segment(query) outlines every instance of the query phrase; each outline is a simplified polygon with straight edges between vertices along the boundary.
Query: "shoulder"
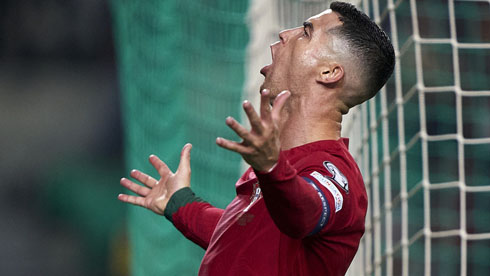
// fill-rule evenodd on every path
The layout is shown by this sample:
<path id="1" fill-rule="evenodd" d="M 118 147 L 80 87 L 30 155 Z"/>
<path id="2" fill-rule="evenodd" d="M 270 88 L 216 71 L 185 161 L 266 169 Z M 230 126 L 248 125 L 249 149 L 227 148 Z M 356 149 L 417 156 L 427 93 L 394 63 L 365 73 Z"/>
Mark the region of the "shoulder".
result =
<path id="1" fill-rule="evenodd" d="M 348 178 L 357 178 L 360 173 L 356 163 L 347 151 L 345 151 L 340 148 L 335 148 L 333 149 L 317 150 L 304 155 L 297 159 L 292 164 L 298 172 L 310 171 L 315 170 L 319 170 L 327 176 L 334 179 L 340 183 L 345 183 Z"/>

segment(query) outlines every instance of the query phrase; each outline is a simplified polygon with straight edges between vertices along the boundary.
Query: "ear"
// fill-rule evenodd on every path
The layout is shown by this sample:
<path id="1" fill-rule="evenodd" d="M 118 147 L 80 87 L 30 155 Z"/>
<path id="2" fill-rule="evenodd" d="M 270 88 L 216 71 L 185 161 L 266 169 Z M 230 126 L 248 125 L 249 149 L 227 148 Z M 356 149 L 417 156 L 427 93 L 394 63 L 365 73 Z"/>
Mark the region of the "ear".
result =
<path id="1" fill-rule="evenodd" d="M 343 78 L 344 74 L 344 70 L 342 66 L 340 64 L 334 63 L 335 64 L 331 64 L 328 66 L 322 66 L 320 71 L 317 77 L 316 81 L 325 85 L 329 85 L 335 83 L 339 81 Z"/>

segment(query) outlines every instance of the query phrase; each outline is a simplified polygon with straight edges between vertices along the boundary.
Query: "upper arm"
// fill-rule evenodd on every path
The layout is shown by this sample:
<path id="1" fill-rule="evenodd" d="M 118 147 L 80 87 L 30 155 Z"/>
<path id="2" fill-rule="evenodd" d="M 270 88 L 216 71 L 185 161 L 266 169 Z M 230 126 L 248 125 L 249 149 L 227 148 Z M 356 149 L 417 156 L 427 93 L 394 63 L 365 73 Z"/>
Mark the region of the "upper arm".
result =
<path id="1" fill-rule="evenodd" d="M 312 154 L 292 166 L 284 156 L 280 157 L 276 167 L 270 173 L 256 173 L 263 193 L 266 206 L 277 227 L 284 233 L 294 238 L 303 238 L 309 235 L 315 234 L 331 227 L 338 212 L 342 210 L 345 199 L 345 192 L 336 184 L 333 176 L 324 162 L 328 160 L 328 154 Z"/>
<path id="2" fill-rule="evenodd" d="M 324 222 L 323 216 L 319 216 L 317 226 L 311 233 L 311 235 L 327 231 L 334 231 L 345 228 L 352 223 L 358 213 L 362 213 L 360 209 L 365 209 L 365 202 L 364 193 L 359 189 L 364 189 L 364 185 L 362 179 L 355 163 L 351 160 L 334 155 L 323 153 L 319 153 L 314 159 L 313 163 L 309 162 L 303 165 L 299 164 L 301 166 L 299 175 L 307 179 L 312 187 L 313 185 L 319 190 L 318 197 L 324 197 L 327 202 L 327 206 L 321 206 L 322 210 L 322 214 L 327 214 L 326 222 Z M 357 208 L 360 206 L 364 206 L 363 208 Z"/>

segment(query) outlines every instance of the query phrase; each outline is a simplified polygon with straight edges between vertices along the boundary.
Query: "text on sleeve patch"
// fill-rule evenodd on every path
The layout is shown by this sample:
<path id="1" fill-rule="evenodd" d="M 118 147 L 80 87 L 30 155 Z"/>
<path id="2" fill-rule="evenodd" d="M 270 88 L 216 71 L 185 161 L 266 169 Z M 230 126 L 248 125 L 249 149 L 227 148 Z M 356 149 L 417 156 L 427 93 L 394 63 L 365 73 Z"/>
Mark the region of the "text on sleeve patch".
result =
<path id="1" fill-rule="evenodd" d="M 338 189 L 335 184 L 332 183 L 328 178 L 324 176 L 320 173 L 316 171 L 315 171 L 310 174 L 313 177 L 321 184 L 326 188 L 327 188 L 332 195 L 335 201 L 335 212 L 337 212 L 341 210 L 343 205 L 343 197 L 341 193 Z"/>

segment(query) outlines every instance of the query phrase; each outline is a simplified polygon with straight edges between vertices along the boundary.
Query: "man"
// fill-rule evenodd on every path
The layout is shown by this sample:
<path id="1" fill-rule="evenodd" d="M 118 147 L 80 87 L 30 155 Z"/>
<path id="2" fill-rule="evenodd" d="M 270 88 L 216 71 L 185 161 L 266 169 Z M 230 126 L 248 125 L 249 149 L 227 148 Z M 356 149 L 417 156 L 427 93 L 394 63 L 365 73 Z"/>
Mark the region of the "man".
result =
<path id="1" fill-rule="evenodd" d="M 342 116 L 352 107 L 372 98 L 391 75 L 394 65 L 394 51 L 386 35 L 366 16 L 349 4 L 333 2 L 330 9 L 310 18 L 300 27 L 283 31 L 279 35 L 280 41 L 271 46 L 273 63 L 260 70 L 266 79 L 261 87 L 260 116 L 248 101 L 242 105 L 252 126 L 250 132 L 230 116 L 225 122 L 244 140 L 238 143 L 218 137 L 215 143 L 224 148 L 239 153 L 251 167 L 236 183 L 237 196 L 224 210 L 216 208 L 194 195 L 190 188 L 190 144 L 184 145 L 179 166 L 175 174 L 155 155 L 150 156 L 150 161 L 162 177 L 158 180 L 134 169 L 130 175 L 146 186 L 141 186 L 125 178 L 120 183 L 140 196 L 119 195 L 120 200 L 147 208 L 166 217 L 188 238 L 206 250 L 200 269 L 199 275 L 341 275 L 345 273 L 357 250 L 364 228 L 367 198 L 361 174 L 347 148 L 347 140 L 340 137 Z"/>

